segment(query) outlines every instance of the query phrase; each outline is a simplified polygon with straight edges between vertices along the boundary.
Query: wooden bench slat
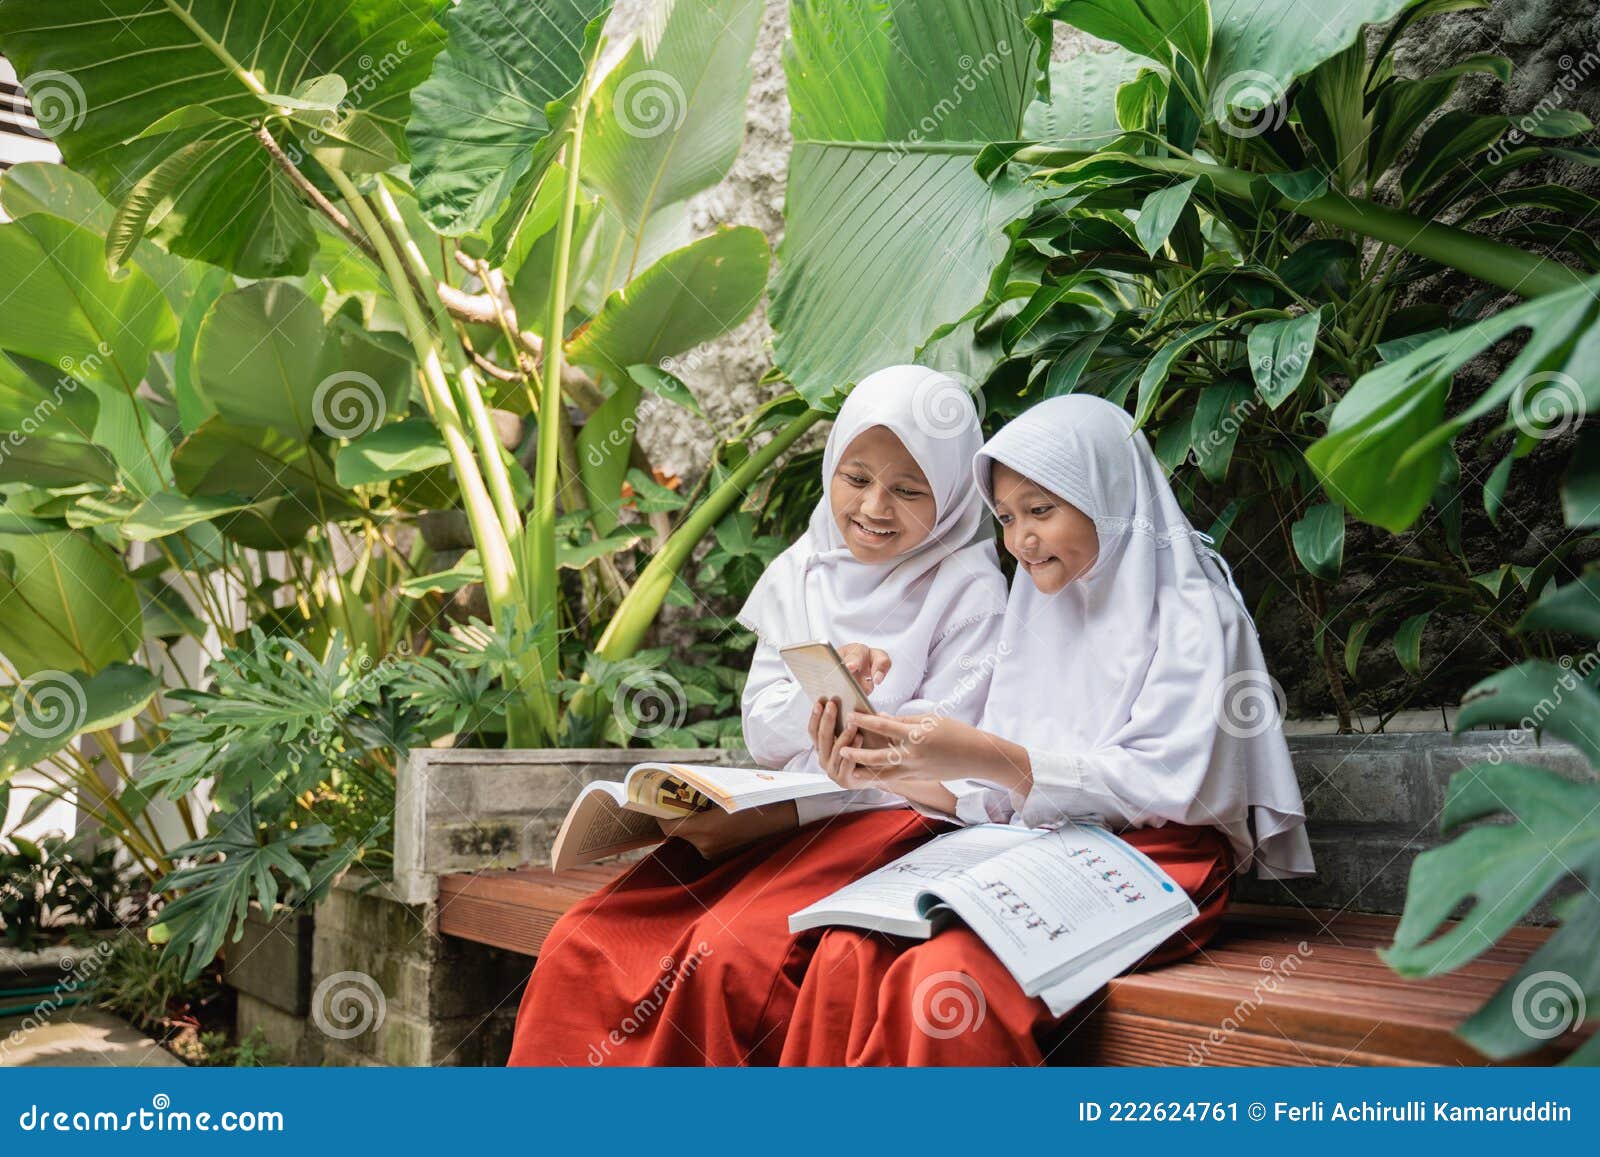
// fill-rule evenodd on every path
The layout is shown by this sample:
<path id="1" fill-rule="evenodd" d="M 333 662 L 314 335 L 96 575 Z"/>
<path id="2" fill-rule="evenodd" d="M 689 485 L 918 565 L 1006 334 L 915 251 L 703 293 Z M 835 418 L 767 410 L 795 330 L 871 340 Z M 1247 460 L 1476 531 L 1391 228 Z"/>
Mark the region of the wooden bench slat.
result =
<path id="1" fill-rule="evenodd" d="M 1396 919 L 1376 914 L 1238 904 L 1231 907 L 1218 935 L 1196 958 L 1119 978 L 1064 1022 L 1049 1052 L 1055 1063 L 1150 1065 L 1212 1064 L 1219 1065 L 1482 1065 L 1488 1062 L 1452 1033 L 1456 1026 L 1484 1003 L 1549 937 L 1550 929 L 1519 927 L 1458 971 L 1426 980 L 1403 979 L 1382 963 L 1375 950 L 1392 943 Z M 438 932 L 535 956 L 562 913 L 627 870 L 628 865 L 590 865 L 558 874 L 532 868 L 442 876 L 438 882 Z M 1592 1026 L 1513 1063 L 1550 1064 L 1572 1050 L 1593 1031 Z M 1281 971 L 1281 962 L 1292 953 L 1300 957 L 1293 971 Z M 1267 991 L 1263 983 L 1276 975 L 1277 991 Z"/>

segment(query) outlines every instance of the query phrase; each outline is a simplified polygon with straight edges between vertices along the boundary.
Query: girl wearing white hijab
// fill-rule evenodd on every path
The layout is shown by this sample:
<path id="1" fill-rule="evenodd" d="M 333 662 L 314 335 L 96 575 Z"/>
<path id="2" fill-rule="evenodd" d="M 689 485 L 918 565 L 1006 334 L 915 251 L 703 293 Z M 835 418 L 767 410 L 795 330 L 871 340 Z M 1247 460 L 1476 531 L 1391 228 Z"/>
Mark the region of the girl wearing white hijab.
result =
<path id="1" fill-rule="evenodd" d="M 789 934 L 787 916 L 943 831 L 939 811 L 907 809 L 908 798 L 949 799 L 944 786 L 907 781 L 889 790 L 870 788 L 730 814 L 712 810 L 662 824 L 672 838 L 615 882 L 569 909 L 549 935 L 519 1009 L 510 1064 L 768 1065 L 777 1061 L 804 969 L 822 933 Z M 1007 600 L 986 511 L 970 482 L 969 464 L 982 439 L 971 395 L 952 379 L 918 366 L 895 366 L 864 378 L 839 409 L 824 452 L 822 497 L 801 540 L 772 563 L 739 615 L 759 639 L 743 702 L 747 746 L 766 765 L 818 769 L 808 726 L 813 706 L 777 657 L 778 646 L 815 640 L 831 641 L 846 655 L 880 710 L 940 712 L 976 723 L 986 695 L 990 666 L 967 667 L 963 659 L 995 648 Z"/>
<path id="2" fill-rule="evenodd" d="M 819 758 L 841 782 L 892 785 L 898 777 L 949 782 L 955 815 L 965 822 L 1008 822 L 1040 827 L 1073 818 L 1105 823 L 1158 862 L 1196 899 L 1202 915 L 1150 959 L 1163 962 L 1196 951 L 1216 929 L 1233 875 L 1253 867 L 1260 878 L 1290 878 L 1314 873 L 1301 799 L 1256 633 L 1225 563 L 1185 517 L 1147 441 L 1120 407 L 1091 396 L 1071 395 L 1036 405 L 991 439 L 974 461 L 975 481 L 1002 524 L 1007 547 L 1019 561 L 983 719 L 977 728 L 945 717 L 849 717 L 845 733 L 833 744 L 833 708 L 818 713 Z M 951 928 L 913 947 L 845 929 L 829 929 L 811 964 L 784 1056 L 784 1063 L 1040 1063 L 1036 1036 L 1057 1022 L 1041 999 L 1027 997 L 969 929 Z M 970 1030 L 947 1035 L 918 1031 L 929 1022 L 930 978 L 950 972 L 980 985 L 988 1014 Z M 860 735 L 875 736 L 883 746 L 864 747 Z"/>

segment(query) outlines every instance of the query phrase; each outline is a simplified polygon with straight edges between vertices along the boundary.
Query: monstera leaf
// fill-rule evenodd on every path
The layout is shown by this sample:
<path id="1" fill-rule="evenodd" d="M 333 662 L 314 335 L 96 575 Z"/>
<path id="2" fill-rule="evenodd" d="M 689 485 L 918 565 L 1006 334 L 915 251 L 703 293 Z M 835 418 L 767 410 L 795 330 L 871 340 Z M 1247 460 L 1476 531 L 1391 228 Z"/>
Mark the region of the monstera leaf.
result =
<path id="1" fill-rule="evenodd" d="M 424 215 L 441 233 L 464 234 L 505 215 L 510 223 L 501 233 L 507 243 L 533 202 L 537 188 L 572 111 L 572 101 L 594 52 L 611 0 L 464 0 L 442 18 L 449 44 L 433 63 L 432 74 L 417 88 L 407 135 L 411 144 L 413 181 Z"/>
<path id="2" fill-rule="evenodd" d="M 1025 24 L 1035 6 L 1027 0 L 908 0 L 890 7 L 864 0 L 794 0 L 785 62 L 795 143 L 790 160 L 785 229 L 771 309 L 775 361 L 814 405 L 884 364 L 910 360 L 938 326 L 958 320 L 979 301 L 1008 242 L 1000 227 L 1020 213 L 1033 196 L 1005 171 L 986 184 L 972 166 L 989 143 L 1017 140 L 1041 74 L 1038 40 Z"/>
<path id="3" fill-rule="evenodd" d="M 1491 1058 L 1505 1058 L 1529 1052 L 1582 1022 L 1586 1010 L 1600 1009 L 1600 954 L 1595 951 L 1600 915 L 1600 781 L 1575 782 L 1544 769 L 1509 763 L 1477 765 L 1458 773 L 1450 783 L 1440 824 L 1443 831 L 1508 815 L 1513 822 L 1468 826 L 1447 845 L 1422 853 L 1414 863 L 1404 912 L 1393 945 L 1381 954 L 1401 974 L 1431 976 L 1462 966 L 1503 935 L 1558 883 L 1575 874 L 1584 887 L 1556 905 L 1562 926 L 1479 1011 L 1456 1031 Z M 1527 727 L 1568 740 L 1585 754 L 1594 772 L 1600 772 L 1600 703 L 1591 672 L 1563 664 L 1527 662 L 1479 683 L 1465 696 L 1456 723 L 1457 731 L 1487 723 Z M 1600 569 L 1591 566 L 1579 579 L 1546 593 L 1524 616 L 1517 628 L 1600 639 Z M 1597 1063 L 1600 1052 L 1594 1038 L 1570 1057 L 1573 1063 Z M 1466 901 L 1471 905 L 1454 928 L 1438 930 Z"/>
<path id="4" fill-rule="evenodd" d="M 150 202 L 142 219 L 145 231 L 174 253 L 202 259 L 254 278 L 303 272 L 317 245 L 306 207 L 249 127 L 275 108 L 293 114 L 296 90 L 322 77 L 338 77 L 346 92 L 338 108 L 359 113 L 364 132 L 376 132 L 403 158 L 403 126 L 409 114 L 410 91 L 425 75 L 442 39 L 434 18 L 443 0 L 281 0 L 266 4 L 244 0 L 10 0 L 0 7 L 0 51 L 11 61 L 68 164 L 89 176 L 108 198 L 119 205 L 138 189 Z M 322 115 L 311 121 L 306 141 L 338 136 L 340 127 Z"/>

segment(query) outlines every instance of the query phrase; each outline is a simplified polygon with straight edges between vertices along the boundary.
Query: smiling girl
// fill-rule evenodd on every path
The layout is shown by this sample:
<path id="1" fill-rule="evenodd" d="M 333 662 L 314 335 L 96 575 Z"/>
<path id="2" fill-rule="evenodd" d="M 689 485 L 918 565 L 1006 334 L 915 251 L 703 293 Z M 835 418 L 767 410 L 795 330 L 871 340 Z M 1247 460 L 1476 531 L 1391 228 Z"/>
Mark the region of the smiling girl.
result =
<path id="1" fill-rule="evenodd" d="M 510 1064 L 768 1064 L 777 1062 L 799 984 L 821 932 L 788 933 L 787 916 L 946 829 L 936 805 L 951 794 L 943 784 L 905 779 L 885 789 L 872 786 L 730 814 L 715 809 L 661 824 L 671 838 L 612 884 L 570 909 L 549 934 L 519 1009 Z M 969 463 L 982 440 L 973 400 L 957 382 L 920 366 L 895 366 L 864 378 L 840 408 L 823 453 L 823 494 L 801 539 L 777 559 L 757 584 L 738 617 L 758 638 L 742 704 L 746 745 L 759 764 L 821 772 L 810 730 L 812 703 L 778 657 L 780 646 L 815 640 L 834 642 L 879 710 L 930 712 L 976 723 L 987 692 L 989 668 L 969 669 L 969 657 L 994 650 L 1007 598 L 987 513 L 970 482 Z"/>
<path id="2" fill-rule="evenodd" d="M 1145 438 L 1121 408 L 1095 397 L 1075 395 L 1045 401 L 1011 422 L 984 447 L 973 463 L 977 483 L 1002 525 L 1006 548 L 1019 561 L 981 725 L 940 714 L 852 715 L 836 743 L 834 704 L 813 715 L 820 760 L 839 782 L 891 788 L 902 779 L 946 782 L 951 812 L 965 823 L 998 822 L 1040 827 L 1076 819 L 1106 824 L 1161 865 L 1196 900 L 1200 916 L 1145 961 L 1156 964 L 1197 952 L 1218 927 L 1234 874 L 1254 867 L 1261 878 L 1289 878 L 1313 873 L 1302 802 L 1252 622 L 1220 557 L 1188 522 Z M 924 942 L 830 928 L 810 963 L 782 1060 L 787 1064 L 1040 1064 L 1049 1033 L 1060 1024 L 1040 998 L 1027 996 L 983 943 L 967 928 L 953 925 Z M 956 1026 L 940 1019 L 952 1006 L 969 1011 Z"/>

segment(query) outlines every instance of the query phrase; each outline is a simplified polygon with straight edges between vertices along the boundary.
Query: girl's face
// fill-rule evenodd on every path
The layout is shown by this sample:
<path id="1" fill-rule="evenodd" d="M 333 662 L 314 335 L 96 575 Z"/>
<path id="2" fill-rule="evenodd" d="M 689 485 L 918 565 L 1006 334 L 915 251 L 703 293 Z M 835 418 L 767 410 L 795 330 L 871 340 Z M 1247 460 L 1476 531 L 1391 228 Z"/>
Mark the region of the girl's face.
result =
<path id="1" fill-rule="evenodd" d="M 1098 556 L 1098 539 L 1093 520 L 1082 511 L 1004 464 L 993 463 L 991 481 L 997 518 L 1002 526 L 1005 546 L 1040 591 L 1051 595 L 1092 568 Z"/>
<path id="2" fill-rule="evenodd" d="M 936 503 L 925 475 L 898 437 L 886 427 L 872 426 L 857 436 L 845 449 L 828 485 L 832 516 L 854 558 L 866 563 L 884 562 L 914 548 L 928 537 L 936 521 Z"/>

